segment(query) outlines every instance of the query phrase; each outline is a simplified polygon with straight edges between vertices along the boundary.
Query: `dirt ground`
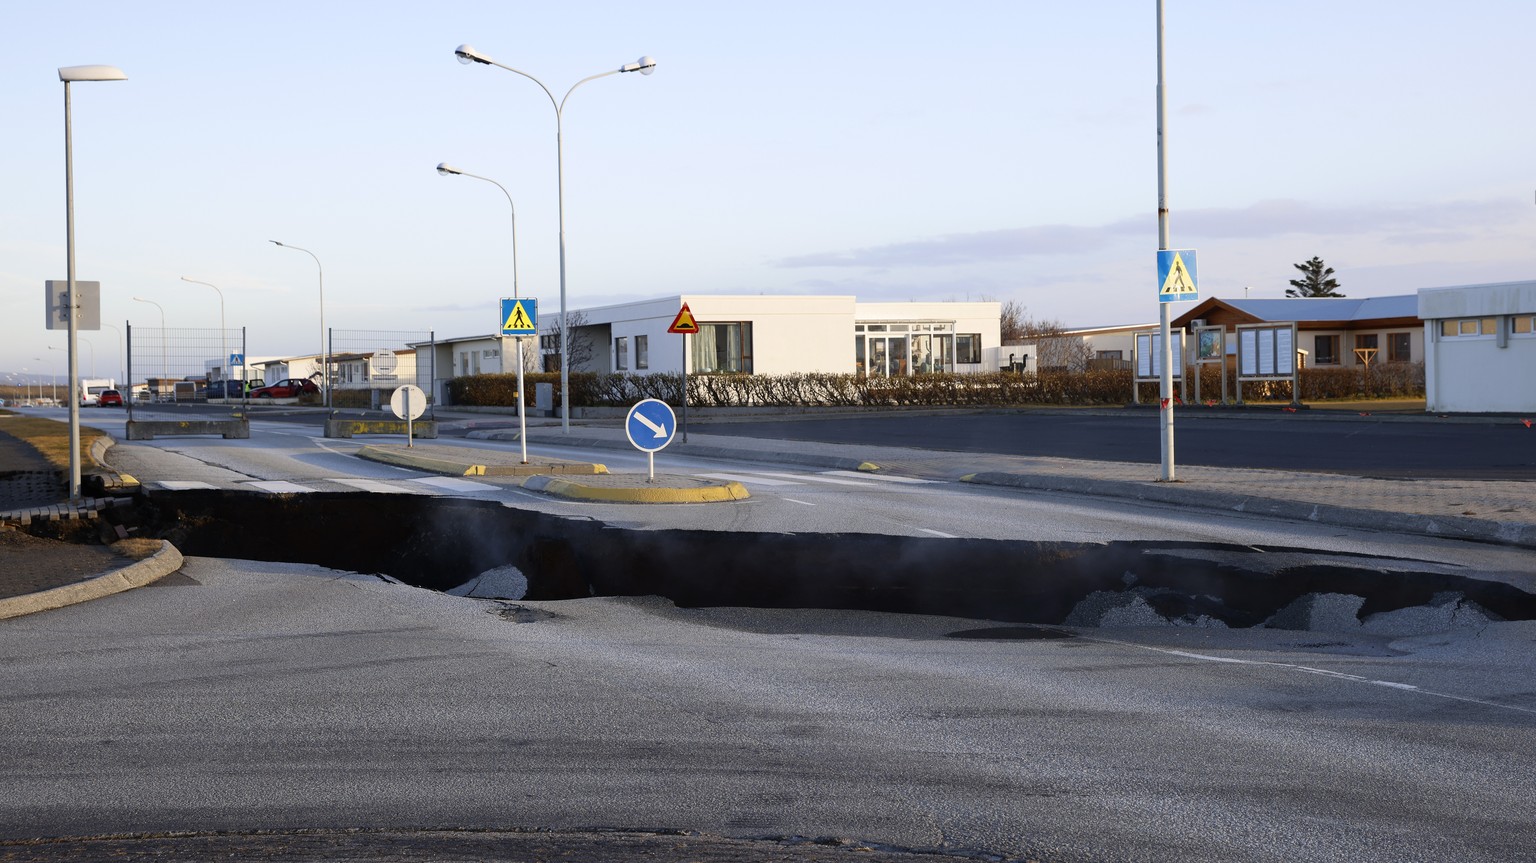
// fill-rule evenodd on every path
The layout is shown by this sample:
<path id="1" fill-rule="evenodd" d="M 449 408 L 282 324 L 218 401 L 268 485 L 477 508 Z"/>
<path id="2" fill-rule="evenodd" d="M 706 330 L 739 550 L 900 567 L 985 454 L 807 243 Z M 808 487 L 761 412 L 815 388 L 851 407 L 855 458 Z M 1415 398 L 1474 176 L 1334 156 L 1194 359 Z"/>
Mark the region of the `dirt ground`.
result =
<path id="1" fill-rule="evenodd" d="M 0 598 L 19 596 L 89 579 L 126 566 L 151 555 L 161 547 L 159 541 L 132 539 L 119 542 L 110 546 L 81 544 L 37 537 L 15 529 L 0 529 Z"/>

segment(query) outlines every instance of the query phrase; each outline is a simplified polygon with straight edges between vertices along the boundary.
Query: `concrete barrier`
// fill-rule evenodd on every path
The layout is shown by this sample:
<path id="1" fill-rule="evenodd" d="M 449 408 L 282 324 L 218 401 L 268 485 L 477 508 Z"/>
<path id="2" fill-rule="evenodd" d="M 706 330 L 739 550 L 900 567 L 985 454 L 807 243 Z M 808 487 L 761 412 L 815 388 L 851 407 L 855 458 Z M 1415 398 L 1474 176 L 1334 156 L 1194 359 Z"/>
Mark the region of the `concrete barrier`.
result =
<path id="1" fill-rule="evenodd" d="M 226 439 L 250 439 L 249 420 L 243 417 L 224 420 L 186 420 L 182 421 L 160 420 L 129 420 L 126 424 L 127 438 L 131 441 L 143 441 L 152 440 L 157 436 L 219 435 Z"/>
<path id="2" fill-rule="evenodd" d="M 378 420 L 328 419 L 325 424 L 324 437 L 329 438 L 350 438 L 359 434 L 386 434 L 403 436 L 407 435 L 407 423 L 403 420 Z M 412 423 L 413 437 L 421 439 L 436 439 L 438 435 L 438 424 L 432 420 L 419 420 Z"/>

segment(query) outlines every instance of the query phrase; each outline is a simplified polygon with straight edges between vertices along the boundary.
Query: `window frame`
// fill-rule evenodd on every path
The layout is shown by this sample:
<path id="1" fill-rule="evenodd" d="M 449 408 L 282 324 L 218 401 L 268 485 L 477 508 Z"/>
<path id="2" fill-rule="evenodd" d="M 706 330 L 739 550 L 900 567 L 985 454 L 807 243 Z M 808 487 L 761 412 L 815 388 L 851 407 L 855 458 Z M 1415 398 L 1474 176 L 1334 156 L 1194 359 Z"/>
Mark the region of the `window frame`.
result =
<path id="1" fill-rule="evenodd" d="M 1386 334 L 1387 344 L 1387 361 L 1398 363 L 1412 362 L 1412 334 L 1408 332 L 1394 332 Z M 1398 348 L 1400 341 L 1404 351 L 1399 353 Z"/>
<path id="2" fill-rule="evenodd" d="M 614 362 L 616 371 L 629 371 L 629 336 L 616 336 L 614 339 Z"/>
<path id="3" fill-rule="evenodd" d="M 954 361 L 956 365 L 964 364 L 977 365 L 982 362 L 983 353 L 980 333 L 954 333 Z"/>
<path id="4" fill-rule="evenodd" d="M 1312 362 L 1313 366 L 1338 366 L 1342 364 L 1340 352 L 1342 338 L 1339 334 L 1320 334 L 1314 336 Z M 1320 346 L 1325 342 L 1329 345 L 1329 353 L 1324 353 Z"/>
<path id="5" fill-rule="evenodd" d="M 645 334 L 635 335 L 635 368 L 638 370 L 649 368 L 648 357 L 648 335 Z"/>

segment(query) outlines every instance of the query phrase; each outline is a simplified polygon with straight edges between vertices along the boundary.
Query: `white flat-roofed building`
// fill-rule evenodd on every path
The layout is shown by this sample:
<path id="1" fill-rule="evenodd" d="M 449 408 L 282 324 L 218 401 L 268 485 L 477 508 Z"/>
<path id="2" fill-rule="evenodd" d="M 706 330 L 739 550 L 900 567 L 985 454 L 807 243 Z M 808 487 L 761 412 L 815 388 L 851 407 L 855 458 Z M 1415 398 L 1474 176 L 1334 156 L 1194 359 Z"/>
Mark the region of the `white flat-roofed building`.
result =
<path id="1" fill-rule="evenodd" d="M 1516 282 L 1423 289 L 1418 292 L 1418 316 L 1422 318 L 1426 353 L 1426 401 L 1429 412 L 1536 412 L 1536 281 Z"/>

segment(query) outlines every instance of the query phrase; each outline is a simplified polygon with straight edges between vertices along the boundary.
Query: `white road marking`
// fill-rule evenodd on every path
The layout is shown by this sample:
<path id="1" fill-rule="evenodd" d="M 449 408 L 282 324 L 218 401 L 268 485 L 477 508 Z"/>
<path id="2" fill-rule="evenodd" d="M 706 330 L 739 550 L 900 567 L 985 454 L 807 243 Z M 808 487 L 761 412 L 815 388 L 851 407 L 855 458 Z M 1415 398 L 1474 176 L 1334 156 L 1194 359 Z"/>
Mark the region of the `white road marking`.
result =
<path id="1" fill-rule="evenodd" d="M 819 482 L 851 486 L 874 487 L 873 483 L 833 477 L 817 474 L 795 474 L 772 472 L 761 472 L 761 475 Z"/>
<path id="2" fill-rule="evenodd" d="M 919 531 L 943 538 L 958 538 L 958 536 L 931 529 L 923 528 L 918 528 Z"/>
<path id="3" fill-rule="evenodd" d="M 816 506 L 816 504 L 810 502 L 789 498 L 781 498 L 784 500 L 793 503 L 809 506 Z"/>
<path id="4" fill-rule="evenodd" d="M 364 491 L 378 493 L 402 493 L 406 490 L 397 485 L 378 480 L 358 478 L 331 478 L 327 481 L 349 486 Z"/>
<path id="5" fill-rule="evenodd" d="M 450 491 L 480 492 L 485 491 L 498 491 L 498 487 L 494 485 L 450 477 L 428 477 L 414 479 L 410 481 Z"/>
<path id="6" fill-rule="evenodd" d="M 286 481 L 256 481 L 243 484 L 265 492 L 278 494 L 291 493 L 314 493 L 316 489 Z"/>
<path id="7" fill-rule="evenodd" d="M 705 478 L 756 484 L 770 486 L 788 486 L 804 484 L 797 481 L 789 481 L 768 478 L 760 476 L 726 473 L 702 473 L 695 475 Z"/>
<path id="8" fill-rule="evenodd" d="M 167 480 L 165 481 L 157 481 L 152 484 L 166 490 L 211 490 L 217 488 L 214 485 L 200 481 L 181 481 Z"/>
<path id="9" fill-rule="evenodd" d="M 864 472 L 859 472 L 836 470 L 838 471 L 825 471 L 822 475 L 831 476 L 841 476 L 903 484 L 932 484 L 936 481 L 922 479 Z"/>
<path id="10" fill-rule="evenodd" d="M 1202 654 L 1187 651 L 1136 644 L 1109 639 L 1089 637 L 1092 640 L 1214 663 L 1268 667 L 1322 676 L 1439 698 L 1526 713 L 1536 714 L 1535 709 L 1424 689 L 1415 685 L 1369 678 L 1363 676 L 1289 663 L 1259 660 L 1251 660 Z"/>

